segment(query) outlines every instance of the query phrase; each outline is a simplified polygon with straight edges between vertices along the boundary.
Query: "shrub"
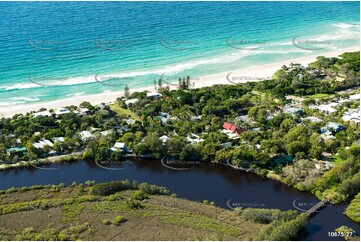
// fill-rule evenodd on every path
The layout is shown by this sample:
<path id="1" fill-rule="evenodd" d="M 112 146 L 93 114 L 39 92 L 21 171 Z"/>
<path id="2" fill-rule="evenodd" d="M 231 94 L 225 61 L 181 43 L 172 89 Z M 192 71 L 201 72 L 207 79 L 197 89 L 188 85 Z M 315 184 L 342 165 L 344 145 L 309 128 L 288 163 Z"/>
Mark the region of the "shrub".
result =
<path id="1" fill-rule="evenodd" d="M 111 224 L 111 221 L 107 219 L 103 219 L 102 222 L 102 224 L 107 225 Z"/>
<path id="2" fill-rule="evenodd" d="M 115 217 L 111 223 L 114 225 L 119 225 L 127 220 L 125 218 L 124 216 L 118 216 L 116 217 Z"/>
<path id="3" fill-rule="evenodd" d="M 94 185 L 91 190 L 92 194 L 97 195 L 105 196 L 113 194 L 120 191 L 129 189 L 131 188 L 127 186 L 121 181 L 112 181 L 114 182 L 101 183 Z"/>
<path id="4" fill-rule="evenodd" d="M 138 209 L 143 208 L 143 207 L 140 202 L 137 202 L 133 200 L 129 199 L 128 198 L 127 204 L 130 209 Z"/>
<path id="5" fill-rule="evenodd" d="M 134 192 L 133 197 L 134 199 L 139 200 L 143 200 L 148 198 L 147 194 L 143 191 L 142 190 L 138 190 Z"/>

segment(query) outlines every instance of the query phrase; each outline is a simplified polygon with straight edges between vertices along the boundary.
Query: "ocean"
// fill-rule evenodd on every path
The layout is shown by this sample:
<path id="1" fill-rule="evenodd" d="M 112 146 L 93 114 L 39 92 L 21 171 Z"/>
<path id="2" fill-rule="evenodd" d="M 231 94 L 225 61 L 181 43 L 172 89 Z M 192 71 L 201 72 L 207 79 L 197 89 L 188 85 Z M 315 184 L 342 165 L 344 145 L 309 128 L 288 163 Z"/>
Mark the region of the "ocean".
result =
<path id="1" fill-rule="evenodd" d="M 333 50 L 359 45 L 360 2 L 0 2 L 0 110 L 6 110 L 14 106 L 123 90 L 126 83 L 131 90 L 140 87 L 153 86 L 154 79 L 162 77 L 167 83 L 177 82 L 178 77 L 190 76 L 195 79 L 200 76 L 234 70 L 312 55 L 326 53 Z"/>

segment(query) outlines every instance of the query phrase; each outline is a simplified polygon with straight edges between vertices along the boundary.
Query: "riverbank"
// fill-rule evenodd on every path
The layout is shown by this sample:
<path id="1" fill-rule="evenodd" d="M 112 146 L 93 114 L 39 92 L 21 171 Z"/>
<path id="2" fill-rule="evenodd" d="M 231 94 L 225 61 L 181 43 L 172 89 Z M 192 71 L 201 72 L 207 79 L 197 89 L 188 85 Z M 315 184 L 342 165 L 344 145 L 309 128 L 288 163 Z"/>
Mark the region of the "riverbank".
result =
<path id="1" fill-rule="evenodd" d="M 214 203 L 192 201 L 176 197 L 164 188 L 144 183 L 138 185 L 138 182 L 120 181 L 108 182 L 109 185 L 122 183 L 121 189 L 114 189 L 105 195 L 106 184 L 95 184 L 90 180 L 84 184 L 64 186 L 64 184 L 11 189 L 0 192 L 0 240 L 35 240 L 39 238 L 48 238 L 43 240 L 101 240 L 106 241 L 117 240 L 171 240 L 253 240 L 266 225 L 246 219 L 234 212 L 222 208 L 216 207 Z M 18 220 L 19 213 L 23 220 L 14 228 L 14 222 Z M 25 233 L 32 227 L 32 232 L 25 238 Z M 281 211 L 277 212 L 283 215 Z"/>
<path id="2" fill-rule="evenodd" d="M 224 72 L 211 75 L 201 76 L 194 79 L 194 86 L 191 88 L 198 88 L 220 84 L 230 84 L 255 81 L 260 81 L 271 78 L 274 73 L 284 65 L 288 66 L 291 63 L 299 63 L 305 66 L 316 60 L 317 55 L 311 55 L 306 57 L 287 60 L 270 64 L 238 69 L 231 72 Z M 118 92 L 107 92 L 99 94 L 75 97 L 41 103 L 36 103 L 27 105 L 15 106 L 7 108 L 0 108 L 0 117 L 11 117 L 16 114 L 25 114 L 32 111 L 37 111 L 42 108 L 50 109 L 54 109 L 66 106 L 77 105 L 85 101 L 90 102 L 93 106 L 102 103 L 112 103 L 119 97 L 123 96 L 124 92 L 120 91 Z M 345 48 L 331 51 L 324 54 L 323 55 L 327 57 L 334 57 L 346 52 L 358 51 L 360 49 L 358 45 L 353 47 Z M 136 89 L 131 89 L 130 92 L 140 92 L 145 91 L 154 92 L 154 86 L 149 86 Z M 177 89 L 177 83 L 171 83 L 170 89 Z M 165 82 L 164 85 L 168 85 Z"/>
<path id="3" fill-rule="evenodd" d="M 82 152 L 75 152 L 73 153 L 65 155 L 53 156 L 52 156 L 41 159 L 38 159 L 34 161 L 21 161 L 16 163 L 8 164 L 0 164 L 0 171 L 3 170 L 14 169 L 19 168 L 30 167 L 30 166 L 41 169 L 47 169 L 45 168 L 39 167 L 41 166 L 49 164 L 59 163 L 72 161 L 81 158 Z"/>

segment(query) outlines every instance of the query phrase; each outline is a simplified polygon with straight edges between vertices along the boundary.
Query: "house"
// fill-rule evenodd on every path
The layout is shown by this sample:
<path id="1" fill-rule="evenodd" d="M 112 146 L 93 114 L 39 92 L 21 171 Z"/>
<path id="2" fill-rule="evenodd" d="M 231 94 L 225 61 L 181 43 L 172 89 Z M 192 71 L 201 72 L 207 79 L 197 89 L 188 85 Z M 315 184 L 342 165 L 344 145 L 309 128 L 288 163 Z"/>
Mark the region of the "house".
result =
<path id="1" fill-rule="evenodd" d="M 317 106 L 310 106 L 310 108 L 315 109 L 316 109 L 325 113 L 328 114 L 332 113 L 337 111 L 334 107 L 338 106 L 340 104 L 333 102 L 332 102 L 328 104 L 324 104 Z"/>
<path id="2" fill-rule="evenodd" d="M 95 138 L 95 136 L 91 133 L 88 131 L 82 131 L 80 132 L 80 136 L 83 142 L 84 141 L 88 141 Z"/>
<path id="3" fill-rule="evenodd" d="M 198 143 L 205 141 L 203 140 L 205 139 L 201 139 L 199 136 L 192 133 L 193 134 L 188 135 L 186 138 L 186 140 L 192 144 L 192 145 Z"/>
<path id="4" fill-rule="evenodd" d="M 304 69 L 304 67 L 299 63 L 290 63 L 289 66 L 291 69 L 300 68 Z"/>
<path id="5" fill-rule="evenodd" d="M 302 118 L 302 122 L 304 120 L 311 122 L 315 122 L 316 123 L 324 121 L 323 120 L 319 118 L 313 116 L 309 116 L 309 117 Z"/>
<path id="6" fill-rule="evenodd" d="M 162 96 L 162 94 L 154 92 L 149 92 L 145 95 L 147 95 L 147 98 L 161 98 Z"/>
<path id="7" fill-rule="evenodd" d="M 328 130 L 334 133 L 340 132 L 340 131 L 344 129 L 344 127 L 340 124 L 333 122 L 328 122 L 326 126 L 323 128 L 327 128 L 325 129 Z"/>
<path id="8" fill-rule="evenodd" d="M 242 129 L 228 122 L 224 122 L 223 127 L 224 129 L 232 131 L 234 133 L 240 134 L 244 131 Z"/>
<path id="9" fill-rule="evenodd" d="M 116 129 L 121 132 L 129 132 L 130 130 L 131 129 L 127 126 L 117 126 Z"/>
<path id="10" fill-rule="evenodd" d="M 24 147 L 14 147 L 6 149 L 6 151 L 9 156 L 13 154 L 16 155 L 22 155 L 26 153 L 27 149 Z"/>
<path id="11" fill-rule="evenodd" d="M 304 113 L 302 109 L 294 107 L 288 107 L 290 108 L 286 108 L 285 112 L 292 115 L 293 116 L 299 115 L 303 115 Z"/>
<path id="12" fill-rule="evenodd" d="M 164 135 L 159 138 L 162 140 L 163 144 L 165 144 L 170 138 L 168 136 Z"/>
<path id="13" fill-rule="evenodd" d="M 53 143 L 50 141 L 46 139 L 43 139 L 38 142 L 33 143 L 33 145 L 35 148 L 42 149 L 46 146 L 53 147 Z"/>
<path id="14" fill-rule="evenodd" d="M 169 114 L 165 113 L 161 113 L 156 117 L 158 118 L 162 121 L 161 122 L 163 125 L 167 123 L 168 119 L 172 119 L 172 116 Z"/>
<path id="15" fill-rule="evenodd" d="M 57 142 L 56 141 L 60 142 L 64 142 L 64 137 L 55 137 L 51 138 L 53 142 Z"/>
<path id="16" fill-rule="evenodd" d="M 134 119 L 128 118 L 130 119 L 124 119 L 125 122 L 129 125 L 135 124 L 136 121 Z"/>
<path id="17" fill-rule="evenodd" d="M 334 122 L 330 122 L 325 126 L 320 129 L 321 133 L 320 137 L 325 140 L 330 139 L 335 139 L 335 138 L 334 134 L 344 129 L 344 127 L 340 124 Z"/>
<path id="18" fill-rule="evenodd" d="M 91 113 L 91 111 L 87 108 L 80 108 L 79 110 L 75 110 L 74 113 L 75 114 L 79 116 L 88 115 L 92 114 Z"/>
<path id="19" fill-rule="evenodd" d="M 40 112 L 34 113 L 33 117 L 35 118 L 44 117 L 49 117 L 53 115 L 48 111 L 44 111 Z"/>
<path id="20" fill-rule="evenodd" d="M 62 108 L 57 109 L 54 111 L 56 115 L 57 116 L 59 117 L 65 114 L 71 113 L 71 111 L 66 108 L 62 107 Z"/>
<path id="21" fill-rule="evenodd" d="M 272 119 L 279 114 L 275 113 L 272 113 L 270 114 L 266 117 L 266 119 L 267 121 Z"/>
<path id="22" fill-rule="evenodd" d="M 324 140 L 332 139 L 336 139 L 334 135 L 333 135 L 331 131 L 325 131 L 320 135 L 320 139 L 321 138 Z"/>
<path id="23" fill-rule="evenodd" d="M 222 148 L 228 148 L 232 147 L 232 142 L 224 142 L 226 143 L 222 143 L 220 144 Z"/>
<path id="24" fill-rule="evenodd" d="M 295 76 L 300 80 L 303 80 L 303 74 L 299 73 Z"/>
<path id="25" fill-rule="evenodd" d="M 229 139 L 238 139 L 240 138 L 238 134 L 231 131 L 232 130 L 222 129 L 221 132 L 226 134 Z"/>
<path id="26" fill-rule="evenodd" d="M 344 115 L 342 117 L 343 120 L 346 121 L 350 121 L 358 123 L 360 123 L 360 108 L 356 108 L 358 109 L 351 109 L 344 113 Z"/>
<path id="27" fill-rule="evenodd" d="M 279 155 L 274 158 L 273 159 L 273 163 L 275 166 L 282 165 L 283 165 L 283 166 L 292 162 L 293 161 L 293 157 L 289 155 Z"/>
<path id="28" fill-rule="evenodd" d="M 136 98 L 132 99 L 130 99 L 125 101 L 125 103 L 128 107 L 129 105 L 130 104 L 134 104 L 138 102 L 140 100 Z"/>
<path id="29" fill-rule="evenodd" d="M 112 131 L 111 130 L 105 130 L 107 131 L 102 131 L 99 133 L 103 136 L 106 136 L 110 134 Z"/>
<path id="30" fill-rule="evenodd" d="M 356 94 L 349 96 L 349 99 L 352 100 L 360 100 L 360 93 L 359 93 L 357 94 Z"/>
<path id="31" fill-rule="evenodd" d="M 115 151 L 124 151 L 125 149 L 125 143 L 120 142 L 116 142 L 112 148 L 110 148 L 110 150 Z"/>
<path id="32" fill-rule="evenodd" d="M 248 124 L 251 124 L 252 122 L 252 121 L 249 117 L 248 115 L 243 115 L 236 117 L 235 120 L 241 122 Z"/>
<path id="33" fill-rule="evenodd" d="M 200 121 L 202 117 L 202 115 L 197 115 L 199 116 L 192 116 L 190 117 L 190 121 Z"/>
<path id="34" fill-rule="evenodd" d="M 344 86 L 346 83 L 346 82 L 345 78 L 340 77 L 336 77 L 335 80 L 336 85 L 340 86 Z"/>

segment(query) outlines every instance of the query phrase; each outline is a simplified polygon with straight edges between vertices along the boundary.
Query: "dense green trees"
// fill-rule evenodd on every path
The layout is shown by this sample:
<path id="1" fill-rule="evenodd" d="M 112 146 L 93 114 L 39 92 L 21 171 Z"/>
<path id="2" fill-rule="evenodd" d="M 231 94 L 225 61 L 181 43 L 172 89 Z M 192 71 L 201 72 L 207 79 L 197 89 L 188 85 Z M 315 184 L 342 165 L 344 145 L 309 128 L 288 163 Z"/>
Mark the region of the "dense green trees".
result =
<path id="1" fill-rule="evenodd" d="M 303 213 L 294 218 L 295 219 L 284 219 L 276 220 L 267 225 L 264 229 L 261 230 L 257 238 L 257 240 L 280 241 L 288 241 L 297 239 L 297 237 L 302 229 L 304 228 L 307 223 L 308 219 L 307 214 Z"/>
<path id="2" fill-rule="evenodd" d="M 345 212 L 346 215 L 353 220 L 357 222 L 360 222 L 360 193 L 358 193 L 351 202 L 351 203 L 347 208 Z"/>
<path id="3" fill-rule="evenodd" d="M 247 208 L 243 210 L 241 210 L 241 214 L 245 219 L 253 221 L 259 223 L 269 224 L 270 223 L 277 220 L 283 220 L 281 221 L 295 219 L 298 215 L 297 211 L 293 210 L 290 210 L 282 212 L 281 210 L 277 209 L 272 209 L 252 208 Z"/>
<path id="4" fill-rule="evenodd" d="M 115 193 L 119 191 L 128 190 L 139 190 L 136 194 L 143 197 L 147 195 L 144 194 L 153 194 L 166 195 L 170 195 L 170 192 L 165 187 L 161 187 L 154 185 L 150 185 L 146 183 L 142 183 L 138 184 L 135 180 L 132 183 L 127 180 L 123 181 L 116 181 L 96 184 L 92 187 L 91 191 L 93 195 L 107 196 Z"/>

